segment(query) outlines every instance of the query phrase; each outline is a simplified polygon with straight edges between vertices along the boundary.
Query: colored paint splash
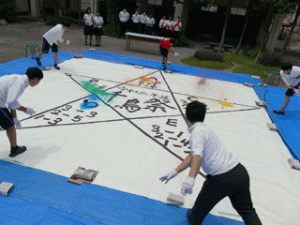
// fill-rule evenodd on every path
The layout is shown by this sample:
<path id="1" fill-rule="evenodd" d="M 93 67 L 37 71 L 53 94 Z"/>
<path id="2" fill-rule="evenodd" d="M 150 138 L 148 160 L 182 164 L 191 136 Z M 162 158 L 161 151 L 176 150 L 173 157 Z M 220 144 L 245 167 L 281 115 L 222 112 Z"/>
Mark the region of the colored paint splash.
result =
<path id="1" fill-rule="evenodd" d="M 214 101 L 213 103 L 215 104 L 219 104 L 223 106 L 224 107 L 229 107 L 234 108 L 234 105 L 229 103 L 229 102 L 226 101 L 226 98 L 224 102 L 219 101 L 217 102 Z"/>
<path id="2" fill-rule="evenodd" d="M 139 78 L 142 80 L 140 81 L 149 82 L 150 82 L 150 78 L 143 77 Z"/>
<path id="3" fill-rule="evenodd" d="M 110 96 L 114 94 L 110 93 L 109 93 L 95 85 L 90 82 L 86 81 L 83 81 L 79 83 L 83 86 L 83 87 L 94 95 L 106 96 Z"/>
<path id="4" fill-rule="evenodd" d="M 81 109 L 85 110 L 94 108 L 98 107 L 98 103 L 94 102 L 85 102 L 80 105 L 80 109 Z"/>

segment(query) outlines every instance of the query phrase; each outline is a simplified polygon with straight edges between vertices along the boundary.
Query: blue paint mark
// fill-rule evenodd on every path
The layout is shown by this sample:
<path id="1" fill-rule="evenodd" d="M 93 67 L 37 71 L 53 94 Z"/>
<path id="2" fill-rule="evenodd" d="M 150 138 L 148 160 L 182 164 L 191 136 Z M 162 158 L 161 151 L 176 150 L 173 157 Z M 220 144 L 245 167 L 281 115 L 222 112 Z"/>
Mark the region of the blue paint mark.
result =
<path id="1" fill-rule="evenodd" d="M 80 105 L 80 109 L 85 110 L 95 108 L 99 106 L 98 103 L 94 102 L 86 101 L 88 102 L 84 102 Z"/>

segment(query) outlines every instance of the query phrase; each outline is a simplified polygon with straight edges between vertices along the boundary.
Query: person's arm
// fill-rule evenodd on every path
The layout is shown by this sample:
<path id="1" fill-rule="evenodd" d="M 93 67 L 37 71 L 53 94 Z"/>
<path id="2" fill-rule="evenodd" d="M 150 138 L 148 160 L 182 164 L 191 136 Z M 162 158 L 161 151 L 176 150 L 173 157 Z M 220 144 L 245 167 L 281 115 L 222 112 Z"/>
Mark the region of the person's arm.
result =
<path id="1" fill-rule="evenodd" d="M 193 157 L 191 152 L 184 160 L 175 170 L 178 174 L 179 173 L 183 171 L 191 165 L 192 159 Z"/>
<path id="2" fill-rule="evenodd" d="M 25 113 L 27 112 L 27 108 L 23 106 L 20 106 L 20 107 L 16 109 Z"/>
<path id="3" fill-rule="evenodd" d="M 195 155 L 192 157 L 191 168 L 189 173 L 189 177 L 193 177 L 191 178 L 195 179 L 199 171 L 201 166 L 202 158 L 200 155 Z"/>
<path id="4" fill-rule="evenodd" d="M 12 110 L 11 108 L 11 114 L 13 119 L 18 117 L 17 116 L 16 110 Z"/>
<path id="5" fill-rule="evenodd" d="M 171 53 L 175 54 L 175 52 L 170 49 L 168 49 Z"/>

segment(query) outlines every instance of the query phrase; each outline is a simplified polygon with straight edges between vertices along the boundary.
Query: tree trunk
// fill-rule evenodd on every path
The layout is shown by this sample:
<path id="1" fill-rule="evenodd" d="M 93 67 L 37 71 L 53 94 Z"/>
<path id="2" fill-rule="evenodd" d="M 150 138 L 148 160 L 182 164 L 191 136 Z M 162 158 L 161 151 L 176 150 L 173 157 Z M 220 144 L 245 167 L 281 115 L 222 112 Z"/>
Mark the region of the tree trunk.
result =
<path id="1" fill-rule="evenodd" d="M 292 25 L 291 29 L 287 37 L 283 48 L 281 54 L 281 56 L 283 56 L 291 39 L 294 29 L 296 25 L 297 21 L 298 18 L 300 13 L 300 9 L 299 5 L 298 5 L 295 17 L 293 22 Z M 299 3 L 300 5 L 300 0 Z"/>
<path id="2" fill-rule="evenodd" d="M 191 3 L 191 0 L 184 0 L 184 4 L 183 5 L 181 18 L 182 26 L 181 31 L 184 35 L 185 34 L 188 20 L 189 16 L 189 11 Z"/>
<path id="3" fill-rule="evenodd" d="M 227 6 L 226 15 L 225 23 L 224 26 L 222 36 L 221 41 L 219 45 L 218 53 L 220 53 L 223 47 L 225 36 L 225 34 L 227 26 L 228 21 L 231 11 L 232 3 L 233 1 L 231 0 L 230 1 Z"/>
<path id="4" fill-rule="evenodd" d="M 237 56 L 239 54 L 242 44 L 243 39 L 247 26 L 248 20 L 246 19 L 243 31 L 241 36 L 237 47 L 235 53 Z"/>

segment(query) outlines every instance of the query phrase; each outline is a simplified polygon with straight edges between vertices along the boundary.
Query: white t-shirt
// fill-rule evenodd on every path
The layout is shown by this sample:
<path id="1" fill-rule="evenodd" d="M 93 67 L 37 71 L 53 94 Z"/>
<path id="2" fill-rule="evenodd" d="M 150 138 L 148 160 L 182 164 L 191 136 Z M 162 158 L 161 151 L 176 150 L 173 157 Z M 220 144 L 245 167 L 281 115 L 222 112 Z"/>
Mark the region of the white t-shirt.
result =
<path id="1" fill-rule="evenodd" d="M 169 32 L 170 29 L 170 32 L 173 26 L 173 21 L 171 21 L 167 20 L 166 23 L 166 28 Z"/>
<path id="2" fill-rule="evenodd" d="M 145 24 L 147 19 L 147 15 L 145 14 L 141 15 L 140 14 L 139 21 L 144 24 Z"/>
<path id="3" fill-rule="evenodd" d="M 155 19 L 153 18 L 148 17 L 146 20 L 146 22 L 147 26 L 151 26 L 152 27 L 155 23 Z"/>
<path id="4" fill-rule="evenodd" d="M 10 109 L 14 110 L 20 107 L 21 106 L 19 102 L 18 103 L 18 99 L 22 94 L 29 84 L 28 77 L 27 75 L 6 75 L 0 78 L 0 108 L 7 108 L 6 103 Z"/>
<path id="5" fill-rule="evenodd" d="M 98 25 L 94 25 L 94 27 L 98 28 L 102 28 L 103 23 L 104 23 L 104 21 L 102 17 L 101 16 L 97 17 L 98 16 L 94 17 L 94 20 L 95 24 L 102 24 L 102 25 L 96 26 Z"/>
<path id="6" fill-rule="evenodd" d="M 94 15 L 92 13 L 90 14 L 86 14 L 88 13 L 84 14 L 83 18 L 86 22 L 87 23 L 89 24 L 86 24 L 90 26 L 93 25 L 93 19 Z"/>
<path id="7" fill-rule="evenodd" d="M 50 46 L 52 46 L 54 43 L 57 44 L 57 41 L 63 42 L 65 40 L 62 37 L 64 33 L 63 26 L 64 25 L 58 24 L 57 25 L 44 34 L 43 37 L 46 39 Z"/>
<path id="8" fill-rule="evenodd" d="M 159 23 L 159 28 L 165 28 L 166 26 L 166 20 L 161 19 Z"/>
<path id="9" fill-rule="evenodd" d="M 295 86 L 300 82 L 300 78 L 295 78 L 299 76 L 300 76 L 300 67 L 294 66 L 293 65 L 290 75 L 286 74 L 285 75 L 281 69 L 280 74 L 283 80 L 286 84 L 288 86 L 292 85 Z"/>
<path id="10" fill-rule="evenodd" d="M 121 22 L 127 22 L 129 20 L 130 16 L 128 12 L 126 11 L 125 13 L 124 10 L 122 10 L 119 14 L 119 18 Z"/>
<path id="11" fill-rule="evenodd" d="M 227 151 L 225 147 L 221 141 L 213 131 L 207 127 L 201 122 L 196 122 L 193 126 L 189 128 L 190 138 L 190 146 L 192 151 L 192 155 L 199 155 L 202 157 L 202 161 L 201 166 L 205 173 L 212 175 L 216 175 L 225 173 L 237 166 L 239 162 L 237 158 L 231 153 Z"/>
<path id="12" fill-rule="evenodd" d="M 179 20 L 179 24 L 178 21 L 174 21 L 173 24 L 173 28 L 178 22 L 178 24 L 174 29 L 174 31 L 179 31 L 182 26 L 182 24 Z"/>
<path id="13" fill-rule="evenodd" d="M 132 18 L 133 23 L 139 23 L 139 19 L 140 15 L 138 14 L 133 14 L 131 20 Z"/>

